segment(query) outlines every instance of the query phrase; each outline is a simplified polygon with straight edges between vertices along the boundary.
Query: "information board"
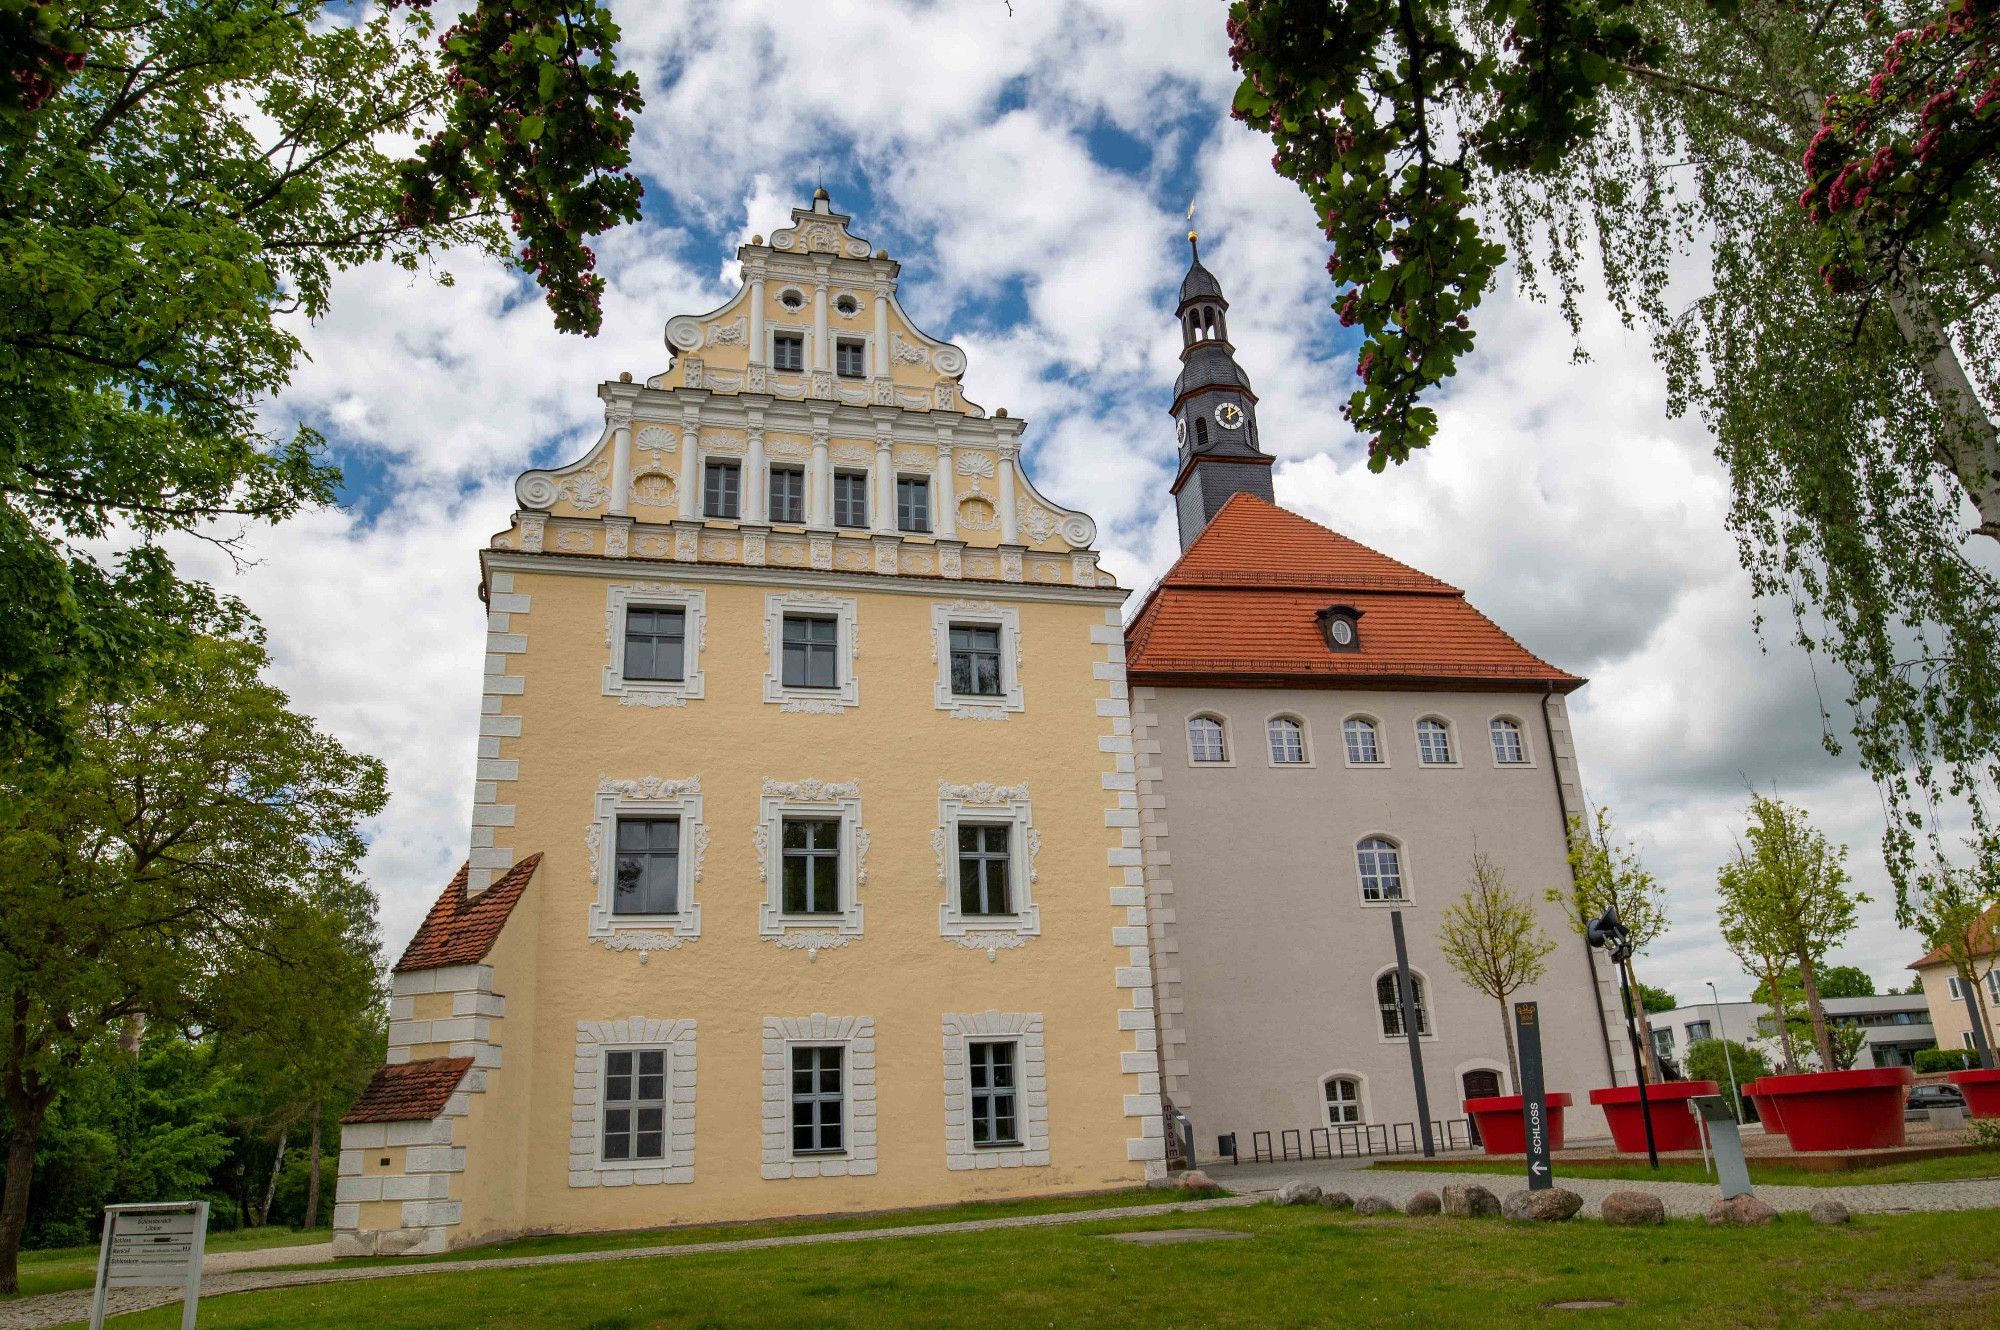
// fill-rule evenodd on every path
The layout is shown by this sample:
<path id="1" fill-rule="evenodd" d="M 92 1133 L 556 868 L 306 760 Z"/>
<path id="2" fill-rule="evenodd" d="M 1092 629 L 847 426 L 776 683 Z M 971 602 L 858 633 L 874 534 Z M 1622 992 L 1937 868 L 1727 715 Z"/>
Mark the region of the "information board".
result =
<path id="1" fill-rule="evenodd" d="M 103 1330 L 109 1291 L 123 1289 L 177 1287 L 184 1289 L 182 1330 L 192 1330 L 195 1324 L 209 1206 L 203 1201 L 107 1205 L 90 1324 L 92 1330 Z"/>
<path id="2" fill-rule="evenodd" d="M 1537 1002 L 1518 1002 L 1513 1007 L 1517 1054 L 1520 1066 L 1528 1183 L 1530 1190 L 1551 1188 L 1553 1184 L 1548 1132 L 1546 1100 Z"/>

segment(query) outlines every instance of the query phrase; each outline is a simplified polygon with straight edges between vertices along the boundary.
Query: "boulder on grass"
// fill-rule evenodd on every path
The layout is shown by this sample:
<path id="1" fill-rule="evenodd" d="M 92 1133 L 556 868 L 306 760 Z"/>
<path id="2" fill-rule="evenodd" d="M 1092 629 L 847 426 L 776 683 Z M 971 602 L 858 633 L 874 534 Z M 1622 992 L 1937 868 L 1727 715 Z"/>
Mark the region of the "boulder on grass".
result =
<path id="1" fill-rule="evenodd" d="M 1392 1202 L 1381 1196 L 1369 1195 L 1354 1201 L 1354 1213 L 1363 1216 L 1371 1216 L 1396 1213 L 1397 1209 Z"/>
<path id="2" fill-rule="evenodd" d="M 1354 1208 L 1356 1202 L 1349 1194 L 1343 1191 L 1331 1191 L 1323 1193 L 1320 1203 L 1324 1208 L 1339 1210 L 1348 1210 Z"/>
<path id="3" fill-rule="evenodd" d="M 1849 1210 L 1842 1202 L 1828 1199 L 1815 1202 L 1810 1208 L 1809 1214 L 1812 1222 L 1817 1225 L 1836 1225 L 1848 1223 L 1851 1217 Z"/>
<path id="4" fill-rule="evenodd" d="M 1441 1211 L 1440 1199 L 1437 1193 L 1427 1190 L 1419 1190 L 1404 1203 L 1403 1211 L 1407 1216 L 1416 1217 L 1436 1215 Z"/>
<path id="5" fill-rule="evenodd" d="M 1511 1192 L 1502 1200 L 1502 1214 L 1506 1219 L 1519 1221 L 1565 1221 L 1575 1216 L 1582 1208 L 1582 1197 L 1564 1188 L 1548 1188 L 1539 1190 L 1523 1189 Z"/>
<path id="6" fill-rule="evenodd" d="M 1319 1203 L 1322 1197 L 1322 1191 L 1317 1185 L 1301 1180 L 1294 1180 L 1284 1184 L 1276 1194 L 1275 1203 L 1280 1206 L 1315 1205 Z"/>
<path id="7" fill-rule="evenodd" d="M 1777 1216 L 1777 1212 L 1772 1206 L 1748 1194 L 1714 1202 L 1707 1211 L 1707 1223 L 1711 1226 L 1746 1226 L 1769 1225 Z"/>
<path id="8" fill-rule="evenodd" d="M 1218 1183 L 1200 1170 L 1189 1170 L 1180 1174 L 1176 1180 L 1175 1185 L 1178 1189 L 1186 1192 L 1205 1195 L 1217 1193 L 1222 1190 Z"/>
<path id="9" fill-rule="evenodd" d="M 1600 1205 L 1601 1218 L 1609 1225 L 1634 1227 L 1663 1224 L 1667 1216 L 1662 1199 L 1651 1193 L 1636 1191 L 1618 1191 L 1605 1196 Z"/>
<path id="10" fill-rule="evenodd" d="M 1483 1218 L 1498 1217 L 1501 1213 L 1501 1201 L 1491 1190 L 1476 1184 L 1456 1184 L 1443 1187 L 1441 1201 L 1441 1212 L 1447 1216 L 1465 1218 Z"/>

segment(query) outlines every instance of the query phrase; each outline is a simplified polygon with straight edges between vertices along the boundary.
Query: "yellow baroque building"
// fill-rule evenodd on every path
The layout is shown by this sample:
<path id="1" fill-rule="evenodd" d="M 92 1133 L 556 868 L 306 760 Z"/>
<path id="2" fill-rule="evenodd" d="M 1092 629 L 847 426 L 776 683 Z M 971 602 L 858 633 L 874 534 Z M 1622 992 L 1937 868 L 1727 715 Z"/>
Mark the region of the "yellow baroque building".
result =
<path id="1" fill-rule="evenodd" d="M 1040 495 L 1020 467 L 1021 421 L 965 400 L 963 351 L 919 331 L 897 303 L 898 264 L 854 235 L 821 190 L 785 230 L 740 248 L 742 289 L 717 311 L 667 322 L 672 362 L 662 375 L 603 383 L 604 432 L 579 461 L 519 477 L 515 518 L 480 554 L 489 627 L 470 856 L 395 968 L 388 1058 L 344 1125 L 334 1228 L 340 1254 L 426 1253 L 530 1231 L 608 1230 L 1131 1186 L 1165 1169 L 1139 817 L 1119 610 L 1126 592 L 1096 566 L 1094 522 Z"/>

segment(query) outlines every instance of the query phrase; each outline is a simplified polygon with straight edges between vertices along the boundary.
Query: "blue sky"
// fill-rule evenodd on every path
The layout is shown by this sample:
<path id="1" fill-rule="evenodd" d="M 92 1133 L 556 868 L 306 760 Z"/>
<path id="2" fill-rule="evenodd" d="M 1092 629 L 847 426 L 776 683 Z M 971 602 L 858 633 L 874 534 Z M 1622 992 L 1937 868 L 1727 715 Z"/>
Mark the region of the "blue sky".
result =
<path id="1" fill-rule="evenodd" d="M 1644 336 L 1587 307 L 1587 365 L 1553 311 L 1501 285 L 1478 316 L 1479 349 L 1440 401 L 1440 442 L 1413 464 L 1372 476 L 1338 409 L 1351 387 L 1352 344 L 1331 314 L 1324 244 L 1298 191 L 1269 170 L 1269 142 L 1227 119 L 1233 86 L 1219 0 L 1037 0 L 936 2 L 739 0 L 621 6 L 625 62 L 641 74 L 648 102 L 634 143 L 647 217 L 596 244 L 610 289 L 600 338 L 560 337 L 526 284 L 480 256 L 448 256 L 452 285 L 382 267 L 343 275 L 328 318 L 300 331 L 313 358 L 268 413 L 275 429 L 303 419 L 326 432 L 348 474 L 345 506 L 250 536 L 259 563 L 239 575 L 192 549 L 187 561 L 248 599 L 269 627 L 279 683 L 342 738 L 387 760 L 394 794 L 370 852 L 389 947 L 398 951 L 466 851 L 481 635 L 475 550 L 508 518 L 514 474 L 575 455 L 601 425 L 597 382 L 664 369 L 666 318 L 715 307 L 733 290 L 735 245 L 779 226 L 821 179 L 856 231 L 903 262 L 903 302 L 926 328 L 967 348 L 969 396 L 1027 419 L 1027 465 L 1050 497 L 1098 517 L 1105 565 L 1136 591 L 1165 569 L 1177 547 L 1167 493 L 1174 438 L 1167 412 L 1178 346 L 1171 314 L 1192 198 L 1205 261 L 1226 285 L 1239 356 L 1255 385 L 1281 503 L 1452 582 L 1537 654 L 1594 680 L 1572 703 L 1591 799 L 1610 804 L 1671 890 L 1677 927 L 1646 962 L 1645 977 L 1685 991 L 1714 976 L 1726 993 L 1750 988 L 1713 936 L 1713 876 L 1740 825 L 1746 780 L 1805 803 L 1853 851 L 1856 874 L 1878 897 L 1843 958 L 1894 984 L 1920 948 L 1888 924 L 1876 794 L 1846 761 L 1822 753 L 1808 663 L 1781 637 L 1760 644 L 1724 517 L 1727 487 L 1699 425 L 1669 418 Z"/>

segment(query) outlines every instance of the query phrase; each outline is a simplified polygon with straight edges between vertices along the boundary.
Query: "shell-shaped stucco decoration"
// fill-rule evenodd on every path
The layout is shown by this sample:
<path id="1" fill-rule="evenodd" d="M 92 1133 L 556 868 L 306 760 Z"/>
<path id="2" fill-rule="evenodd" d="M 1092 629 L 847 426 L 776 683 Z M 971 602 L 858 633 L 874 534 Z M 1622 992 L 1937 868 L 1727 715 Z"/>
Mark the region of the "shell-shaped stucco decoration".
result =
<path id="1" fill-rule="evenodd" d="M 517 479 L 516 490 L 517 499 L 524 509 L 547 511 L 552 507 L 558 496 L 558 485 L 552 477 L 544 473 L 528 473 Z"/>
<path id="2" fill-rule="evenodd" d="M 704 344 L 706 337 L 705 329 L 700 321 L 690 316 L 682 315 L 671 318 L 666 325 L 666 340 L 669 346 L 681 351 L 692 351 L 700 349 Z"/>
<path id="3" fill-rule="evenodd" d="M 1074 548 L 1089 548 L 1094 541 L 1096 533 L 1095 523 L 1089 516 L 1082 514 L 1072 514 L 1062 521 L 1060 531 L 1065 541 Z"/>
<path id="4" fill-rule="evenodd" d="M 947 345 L 939 347 L 932 353 L 932 363 L 937 372 L 952 378 L 962 374 L 966 368 L 966 358 L 964 353 L 956 347 Z"/>
<path id="5" fill-rule="evenodd" d="M 666 425 L 646 425 L 638 431 L 636 440 L 640 447 L 668 451 L 677 450 L 678 437 L 674 430 Z"/>

